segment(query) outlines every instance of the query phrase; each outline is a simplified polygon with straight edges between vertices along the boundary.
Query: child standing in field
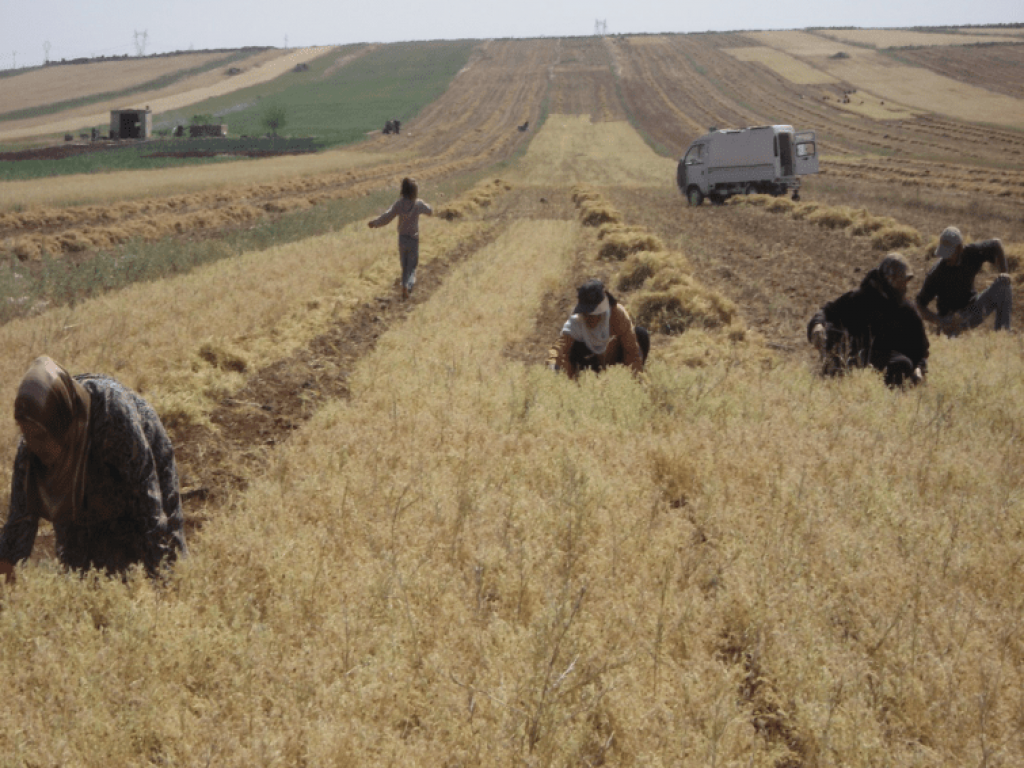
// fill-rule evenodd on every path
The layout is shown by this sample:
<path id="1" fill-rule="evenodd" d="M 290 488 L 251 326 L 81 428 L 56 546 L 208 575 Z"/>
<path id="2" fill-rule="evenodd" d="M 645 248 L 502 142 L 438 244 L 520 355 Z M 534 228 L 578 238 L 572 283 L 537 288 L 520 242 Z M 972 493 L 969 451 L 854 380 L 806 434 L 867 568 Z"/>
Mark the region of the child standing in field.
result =
<path id="1" fill-rule="evenodd" d="M 367 223 L 370 228 L 385 227 L 393 218 L 398 217 L 399 251 L 402 273 L 401 281 L 403 299 L 407 299 L 413 290 L 419 254 L 419 218 L 420 214 L 433 215 L 432 207 L 418 198 L 418 185 L 414 179 L 406 177 L 401 182 L 401 197 L 385 213 Z"/>

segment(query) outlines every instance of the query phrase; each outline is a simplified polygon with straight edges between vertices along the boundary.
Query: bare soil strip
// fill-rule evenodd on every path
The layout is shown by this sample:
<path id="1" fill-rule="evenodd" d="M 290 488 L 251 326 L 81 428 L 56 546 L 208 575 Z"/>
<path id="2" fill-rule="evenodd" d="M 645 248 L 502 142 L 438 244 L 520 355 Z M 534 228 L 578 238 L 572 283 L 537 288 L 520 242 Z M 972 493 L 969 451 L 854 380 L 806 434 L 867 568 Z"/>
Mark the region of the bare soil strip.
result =
<path id="1" fill-rule="evenodd" d="M 265 466 L 267 453 L 305 423 L 322 403 L 349 397 L 348 373 L 388 329 L 403 320 L 415 306 L 426 301 L 439 288 L 448 272 L 494 239 L 504 226 L 498 222 L 470 241 L 419 269 L 417 288 L 408 301 L 402 301 L 397 289 L 362 306 L 349 320 L 339 323 L 288 358 L 282 359 L 253 374 L 243 388 L 224 400 L 210 418 L 216 429 L 191 427 L 172 433 L 186 504 L 186 522 L 191 529 L 200 526 L 209 509 L 221 506 L 232 492 L 244 489 L 250 476 Z"/>

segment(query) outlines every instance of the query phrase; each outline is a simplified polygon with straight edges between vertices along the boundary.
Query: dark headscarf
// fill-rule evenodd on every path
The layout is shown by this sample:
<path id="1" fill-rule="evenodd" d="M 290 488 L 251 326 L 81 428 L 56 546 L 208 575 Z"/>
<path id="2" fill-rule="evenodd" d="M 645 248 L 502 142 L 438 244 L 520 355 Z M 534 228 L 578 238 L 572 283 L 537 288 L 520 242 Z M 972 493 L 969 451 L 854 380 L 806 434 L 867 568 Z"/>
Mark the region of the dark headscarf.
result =
<path id="1" fill-rule="evenodd" d="M 87 458 L 89 445 L 88 434 L 90 396 L 83 386 L 72 378 L 67 371 L 47 356 L 41 356 L 34 361 L 20 384 L 14 407 L 14 416 L 19 425 L 33 424 L 41 428 L 61 446 L 61 454 L 55 463 L 48 467 L 35 457 L 30 457 L 26 479 L 26 495 L 28 512 L 52 521 L 59 519 L 76 520 L 83 507 Z"/>

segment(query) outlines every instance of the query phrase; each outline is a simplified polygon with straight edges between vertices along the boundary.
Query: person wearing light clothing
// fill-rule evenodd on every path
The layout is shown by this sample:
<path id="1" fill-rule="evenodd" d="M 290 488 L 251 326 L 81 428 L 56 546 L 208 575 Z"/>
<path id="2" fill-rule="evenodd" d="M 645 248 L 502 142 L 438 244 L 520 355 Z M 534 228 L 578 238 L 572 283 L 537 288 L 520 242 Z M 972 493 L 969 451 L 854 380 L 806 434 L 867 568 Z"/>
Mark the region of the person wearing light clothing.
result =
<path id="1" fill-rule="evenodd" d="M 942 232 L 935 253 L 937 260 L 928 273 L 915 302 L 923 319 L 935 325 L 944 334 L 954 336 L 961 332 L 981 325 L 989 314 L 995 313 L 995 330 L 1011 330 L 1012 290 L 1008 262 L 1001 242 L 997 238 L 965 245 L 960 229 L 949 227 Z M 974 282 L 984 263 L 993 264 L 999 273 L 994 282 L 981 293 L 975 292 Z M 929 310 L 929 304 L 935 299 L 936 311 Z"/>
<path id="2" fill-rule="evenodd" d="M 626 308 L 607 291 L 600 280 L 592 279 L 577 289 L 577 303 L 572 314 L 565 323 L 560 336 L 549 357 L 549 366 L 555 370 L 564 372 L 574 380 L 582 370 L 603 371 L 608 365 L 625 364 L 636 373 L 642 372 L 649 352 L 650 338 L 646 328 L 635 327 Z"/>
<path id="3" fill-rule="evenodd" d="M 413 179 L 406 177 L 401 182 L 401 197 L 385 213 L 367 223 L 370 228 L 378 228 L 386 225 L 395 218 L 398 217 L 399 252 L 402 271 L 401 282 L 403 299 L 408 299 L 414 288 L 419 256 L 419 217 L 422 215 L 433 216 L 433 209 L 426 203 L 418 198 L 418 183 Z"/>

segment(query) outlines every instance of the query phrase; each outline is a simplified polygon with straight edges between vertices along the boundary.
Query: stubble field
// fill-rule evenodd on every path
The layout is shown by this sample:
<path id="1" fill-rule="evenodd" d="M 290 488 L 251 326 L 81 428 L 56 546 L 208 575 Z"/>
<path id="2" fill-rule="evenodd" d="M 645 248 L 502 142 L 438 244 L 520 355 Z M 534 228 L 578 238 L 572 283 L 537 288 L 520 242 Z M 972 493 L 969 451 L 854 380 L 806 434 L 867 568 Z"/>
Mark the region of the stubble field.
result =
<path id="1" fill-rule="evenodd" d="M 984 127 L 928 114 L 895 127 L 844 109 L 839 96 L 858 84 L 794 84 L 758 61 L 740 61 L 728 51 L 764 43 L 739 34 L 487 42 L 444 95 L 394 137 L 378 136 L 336 155 L 339 169 L 319 170 L 296 158 L 223 166 L 216 181 L 174 172 L 174 192 L 118 205 L 102 201 L 128 177 L 89 180 L 68 193 L 36 181 L 0 188 L 0 239 L 13 263 L 32 268 L 44 247 L 86 270 L 107 229 L 139 225 L 135 238 L 194 238 L 209 216 L 204 238 L 329 202 L 353 205 L 411 173 L 441 215 L 425 222 L 419 284 L 410 303 L 397 299 L 394 231 L 368 231 L 363 221 L 68 306 L 47 307 L 1 326 L 3 391 L 12 392 L 31 358 L 46 351 L 74 371 L 103 370 L 142 392 L 165 418 L 178 453 L 192 553 L 166 585 L 68 578 L 53 563 L 48 536 L 0 607 L 0 672 L 9 682 L 9 705 L 0 717 L 0 764 L 443 765 L 1015 765 L 1024 754 L 1023 500 L 1019 476 L 1022 347 L 1018 333 L 934 340 L 930 382 L 913 392 L 888 392 L 871 373 L 821 382 L 803 337 L 805 321 L 821 303 L 850 288 L 886 253 L 872 235 L 898 227 L 920 281 L 939 230 L 953 222 L 971 238 L 1002 237 L 1020 285 L 1024 164 L 1020 126 Z M 690 209 L 674 187 L 675 157 L 706 128 L 783 122 L 818 131 L 824 173 L 807 182 L 801 205 L 766 198 Z M 574 285 L 597 274 L 653 332 L 652 362 L 642 382 L 619 370 L 575 386 L 544 369 L 545 354 L 572 306 Z M 0 424 L 0 466 L 10 467 L 16 432 Z"/>

